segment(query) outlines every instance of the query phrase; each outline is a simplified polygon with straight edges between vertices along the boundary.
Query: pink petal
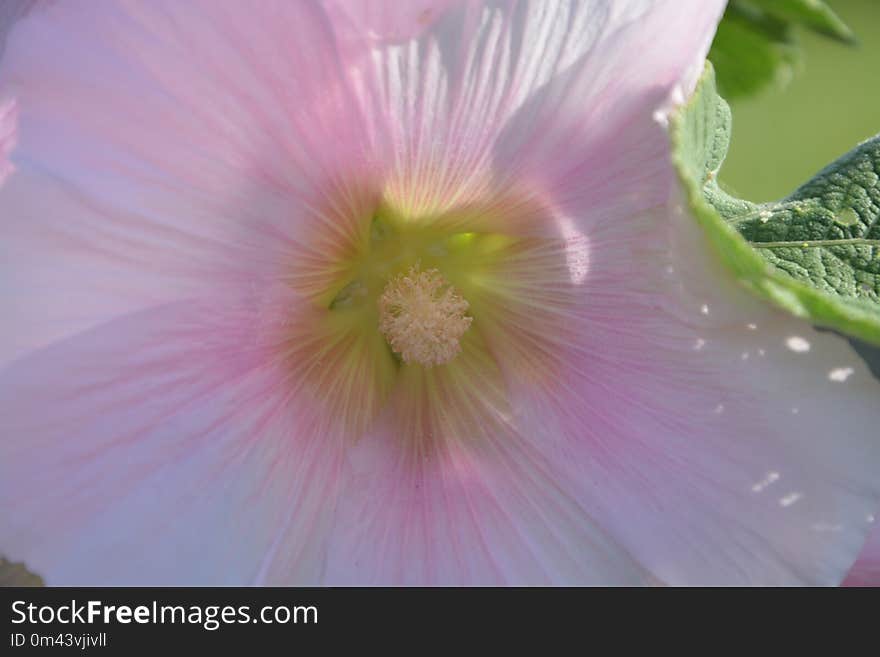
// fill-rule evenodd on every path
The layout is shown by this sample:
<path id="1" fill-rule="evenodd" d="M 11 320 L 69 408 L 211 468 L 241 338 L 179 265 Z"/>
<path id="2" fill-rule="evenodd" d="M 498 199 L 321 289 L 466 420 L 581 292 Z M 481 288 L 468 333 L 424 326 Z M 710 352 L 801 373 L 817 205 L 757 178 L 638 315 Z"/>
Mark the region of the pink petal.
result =
<path id="1" fill-rule="evenodd" d="M 869 536 L 868 541 L 863 548 L 856 562 L 847 575 L 843 583 L 846 586 L 880 587 L 880 526 L 875 525 Z M 876 523 L 876 516 L 872 515 L 871 520 Z"/>
<path id="2" fill-rule="evenodd" d="M 362 135 L 354 106 L 348 99 L 330 29 L 321 11 L 308 3 L 261 3 L 255 8 L 232 1 L 157 2 L 101 3 L 46 3 L 18 22 L 0 66 L 0 99 L 15 99 L 19 121 L 16 161 L 18 173 L 0 192 L 4 237 L 0 251 L 0 287 L 9 304 L 0 333 L 0 363 L 125 313 L 222 287 L 251 286 L 262 276 L 278 277 L 279 267 L 324 218 L 311 211 L 345 172 L 363 170 Z M 6 151 L 9 112 L 4 111 L 0 143 Z"/>
<path id="3" fill-rule="evenodd" d="M 0 96 L 0 185 L 15 170 L 11 160 L 12 152 L 17 142 L 17 110 L 15 101 L 6 99 Z M 14 25 L 36 5 L 39 0 L 8 0 L 0 5 L 0 57 L 3 54 L 8 36 Z"/>
<path id="4" fill-rule="evenodd" d="M 591 205 L 591 218 L 622 217 L 666 197 L 669 182 L 664 176 L 666 142 L 654 132 L 648 107 L 658 107 L 676 87 L 689 80 L 701 62 L 725 3 L 690 0 L 683 2 L 573 2 L 461 3 L 450 6 L 416 39 L 398 46 L 376 46 L 352 67 L 373 140 L 381 150 L 378 159 L 387 165 L 385 194 L 409 213 L 429 215 L 494 196 L 509 189 L 555 199 L 555 203 L 577 202 Z M 508 221 L 495 229 L 558 232 L 558 226 L 520 226 Z M 633 172 L 629 157 L 635 151 L 642 168 Z M 623 183 L 633 192 L 627 195 L 618 193 Z"/>
<path id="5" fill-rule="evenodd" d="M 11 161 L 11 156 L 17 140 L 17 109 L 14 101 L 9 101 L 5 102 L 0 102 L 0 185 L 2 185 L 7 176 L 14 172 L 14 167 Z"/>
<path id="6" fill-rule="evenodd" d="M 46 0 L 5 0 L 0 6 L 0 55 L 4 54 L 3 53 L 8 35 L 15 23 L 29 12 L 38 4 Z"/>
<path id="7" fill-rule="evenodd" d="M 880 498 L 880 445 L 876 440 L 876 401 L 880 385 L 845 341 L 773 309 L 736 286 L 714 256 L 692 217 L 659 209 L 630 227 L 631 239 L 609 239 L 591 251 L 590 274 L 583 283 L 583 304 L 571 329 L 584 337 L 566 353 L 567 371 L 542 394 L 520 385 L 514 407 L 522 410 L 523 433 L 556 465 L 555 479 L 586 506 L 601 525 L 656 577 L 670 584 L 838 584 L 854 560 Z"/>
<path id="8" fill-rule="evenodd" d="M 312 404 L 298 404 L 265 367 L 253 335 L 252 310 L 228 302 L 223 308 L 187 301 L 120 318 L 22 359 L 0 374 L 0 408 L 5 434 L 0 446 L 0 531 L 6 556 L 23 560 L 51 585 L 291 584 L 320 581 L 323 567 L 323 538 L 330 526 L 342 441 L 327 435 Z M 294 532 L 295 540 L 278 547 L 287 533 Z"/>
<path id="9" fill-rule="evenodd" d="M 417 36 L 440 18 L 447 9 L 465 1 L 463 0 L 410 0 L 406 3 L 390 0 L 323 0 L 338 39 L 343 44 L 362 48 L 377 44 L 398 43 Z"/>
<path id="10" fill-rule="evenodd" d="M 500 374 L 475 344 L 466 342 L 454 368 L 439 368 L 429 371 L 405 366 L 383 422 L 346 452 L 346 486 L 338 504 L 333 532 L 330 536 L 326 583 L 334 585 L 411 585 L 644 584 L 653 580 L 556 479 L 550 461 L 519 435 L 502 417 L 511 413 L 505 402 Z"/>

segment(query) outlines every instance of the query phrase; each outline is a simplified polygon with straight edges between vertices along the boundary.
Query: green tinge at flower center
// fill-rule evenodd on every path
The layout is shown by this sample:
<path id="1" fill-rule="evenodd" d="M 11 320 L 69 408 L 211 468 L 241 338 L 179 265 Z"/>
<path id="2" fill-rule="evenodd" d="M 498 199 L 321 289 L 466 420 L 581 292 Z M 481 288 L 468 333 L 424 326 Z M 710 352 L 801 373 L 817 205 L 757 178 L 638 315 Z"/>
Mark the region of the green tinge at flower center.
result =
<path id="1" fill-rule="evenodd" d="M 373 218 L 356 254 L 346 264 L 329 307 L 336 319 L 365 335 L 379 331 L 396 358 L 406 363 L 426 366 L 441 365 L 452 361 L 460 350 L 458 343 L 462 336 L 479 317 L 483 298 L 491 284 L 491 277 L 486 274 L 514 239 L 496 234 L 465 232 L 436 224 L 402 221 L 390 215 L 377 215 Z"/>

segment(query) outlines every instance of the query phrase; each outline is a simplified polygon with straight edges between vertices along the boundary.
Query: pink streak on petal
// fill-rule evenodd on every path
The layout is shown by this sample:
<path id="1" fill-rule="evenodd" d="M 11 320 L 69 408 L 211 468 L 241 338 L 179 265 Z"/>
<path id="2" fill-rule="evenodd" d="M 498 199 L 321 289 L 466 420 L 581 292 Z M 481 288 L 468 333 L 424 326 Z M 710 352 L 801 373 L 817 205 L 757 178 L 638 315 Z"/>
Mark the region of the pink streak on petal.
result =
<path id="1" fill-rule="evenodd" d="M 0 184 L 1 186 L 6 177 L 14 171 L 14 167 L 10 160 L 12 152 L 16 145 L 17 127 L 17 110 L 15 101 L 8 101 L 4 103 L 0 103 Z"/>
<path id="2" fill-rule="evenodd" d="M 869 535 L 868 540 L 858 558 L 843 583 L 844 586 L 869 587 L 880 587 L 880 525 L 876 516 L 873 514 L 869 516 L 873 529 Z"/>
<path id="3" fill-rule="evenodd" d="M 337 36 L 344 45 L 358 47 L 398 43 L 416 37 L 434 23 L 442 18 L 443 14 L 451 7 L 462 3 L 466 0 L 410 0 L 404 3 L 396 0 L 323 0 Z"/>
<path id="4" fill-rule="evenodd" d="M 443 410 L 446 431 L 432 434 L 441 447 L 428 455 L 401 449 L 401 436 L 396 424 L 382 424 L 351 449 L 345 458 L 350 469 L 338 507 L 334 531 L 329 540 L 327 585 L 516 585 L 645 584 L 652 579 L 555 480 L 550 464 L 511 429 L 505 430 L 491 416 L 472 410 L 481 403 L 471 397 L 485 380 L 477 376 L 473 388 L 463 391 L 461 402 Z"/>

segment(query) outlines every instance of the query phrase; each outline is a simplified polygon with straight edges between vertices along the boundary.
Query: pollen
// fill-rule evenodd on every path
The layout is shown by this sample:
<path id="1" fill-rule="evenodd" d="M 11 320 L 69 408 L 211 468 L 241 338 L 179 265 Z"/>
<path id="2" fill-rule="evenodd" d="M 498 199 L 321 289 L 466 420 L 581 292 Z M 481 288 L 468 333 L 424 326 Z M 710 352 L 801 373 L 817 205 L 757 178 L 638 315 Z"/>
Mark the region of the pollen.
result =
<path id="1" fill-rule="evenodd" d="M 420 271 L 417 265 L 389 280 L 378 301 L 381 331 L 393 351 L 399 355 L 405 363 L 417 363 L 427 367 L 448 363 L 461 351 L 460 340 L 472 323 L 472 318 L 467 315 L 469 304 L 449 282 L 435 269 Z"/>

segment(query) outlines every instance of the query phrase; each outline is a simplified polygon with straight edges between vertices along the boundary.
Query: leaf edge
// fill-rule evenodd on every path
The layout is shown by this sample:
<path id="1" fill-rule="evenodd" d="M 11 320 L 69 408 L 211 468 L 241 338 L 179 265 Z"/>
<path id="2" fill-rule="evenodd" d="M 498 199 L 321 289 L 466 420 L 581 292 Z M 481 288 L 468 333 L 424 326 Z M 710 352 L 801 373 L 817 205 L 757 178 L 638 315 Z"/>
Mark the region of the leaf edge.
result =
<path id="1" fill-rule="evenodd" d="M 683 189 L 685 201 L 694 218 L 701 227 L 712 249 L 736 279 L 750 291 L 789 313 L 823 327 L 833 329 L 872 344 L 880 346 L 880 312 L 874 313 L 836 299 L 821 291 L 798 281 L 779 271 L 754 250 L 732 225 L 726 222 L 704 197 L 700 183 L 687 174 L 688 165 L 683 144 L 689 110 L 693 111 L 705 94 L 709 93 L 721 100 L 716 91 L 714 67 L 708 60 L 690 98 L 673 111 L 669 118 L 669 134 L 672 162 L 678 180 Z"/>

